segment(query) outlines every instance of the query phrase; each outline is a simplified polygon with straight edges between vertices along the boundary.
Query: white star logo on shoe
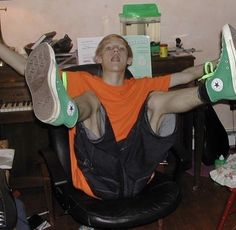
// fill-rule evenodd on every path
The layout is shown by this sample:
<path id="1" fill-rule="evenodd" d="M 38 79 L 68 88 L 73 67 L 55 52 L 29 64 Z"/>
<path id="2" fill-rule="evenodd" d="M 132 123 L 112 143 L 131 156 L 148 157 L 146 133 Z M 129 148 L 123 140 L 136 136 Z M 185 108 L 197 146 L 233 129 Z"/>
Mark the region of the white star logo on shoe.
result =
<path id="1" fill-rule="evenodd" d="M 75 107 L 74 102 L 73 104 L 70 100 L 67 106 L 67 112 L 68 116 L 73 116 L 73 115 L 75 111 Z"/>
<path id="2" fill-rule="evenodd" d="M 222 91 L 223 87 L 223 81 L 221 79 L 217 78 L 216 78 L 211 82 L 211 86 L 214 91 L 218 92 Z"/>

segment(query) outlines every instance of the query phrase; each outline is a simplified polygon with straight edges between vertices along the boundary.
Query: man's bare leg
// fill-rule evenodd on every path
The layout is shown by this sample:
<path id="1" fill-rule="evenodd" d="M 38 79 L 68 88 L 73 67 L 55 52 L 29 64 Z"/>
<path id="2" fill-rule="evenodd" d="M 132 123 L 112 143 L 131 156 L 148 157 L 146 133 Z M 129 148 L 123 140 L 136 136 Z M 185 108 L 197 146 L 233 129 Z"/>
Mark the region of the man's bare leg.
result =
<path id="1" fill-rule="evenodd" d="M 206 63 L 205 70 L 206 74 L 201 78 L 204 82 L 197 87 L 178 90 L 165 93 L 158 92 L 154 92 L 150 95 L 148 103 L 148 115 L 151 126 L 154 131 L 158 132 L 160 124 L 161 119 L 164 114 L 171 113 L 176 113 L 185 112 L 190 110 L 206 102 L 210 103 L 214 103 L 219 102 L 222 100 L 236 100 L 236 30 L 232 27 L 226 24 L 223 28 L 222 33 L 222 44 L 221 55 L 216 67 L 214 69 L 214 64 L 210 63 Z M 193 70 L 189 70 L 194 74 Z M 196 68 L 197 72 L 200 70 Z"/>
<path id="2" fill-rule="evenodd" d="M 102 136 L 102 131 L 101 112 L 101 104 L 99 100 L 96 95 L 92 92 L 85 92 L 85 93 L 78 97 L 74 98 L 74 100 L 80 112 L 80 115 L 78 121 L 83 121 L 86 128 L 88 129 L 98 138 Z"/>
<path id="3" fill-rule="evenodd" d="M 203 104 L 205 103 L 199 98 L 198 91 L 198 87 L 193 87 L 191 88 L 187 88 L 165 92 L 152 92 L 149 97 L 148 102 L 148 110 L 147 112 L 149 120 L 151 127 L 155 133 L 159 133 L 158 132 L 161 122 L 161 118 L 162 118 L 164 114 L 176 113 L 180 113 L 184 112 L 189 111 L 194 108 Z"/>

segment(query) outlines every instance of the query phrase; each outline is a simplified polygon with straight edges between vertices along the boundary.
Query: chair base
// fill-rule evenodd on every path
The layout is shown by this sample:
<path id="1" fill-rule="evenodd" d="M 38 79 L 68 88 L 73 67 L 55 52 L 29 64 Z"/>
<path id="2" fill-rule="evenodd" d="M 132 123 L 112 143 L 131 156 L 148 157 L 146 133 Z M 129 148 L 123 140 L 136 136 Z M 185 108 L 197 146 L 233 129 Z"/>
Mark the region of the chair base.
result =
<path id="1" fill-rule="evenodd" d="M 53 225 L 54 227 L 55 222 L 54 207 L 53 203 L 52 190 L 51 182 L 47 168 L 45 164 L 43 163 L 41 163 L 41 171 L 43 179 L 44 195 L 45 193 L 46 204 L 48 209 L 49 217 L 49 221 L 52 227 Z"/>

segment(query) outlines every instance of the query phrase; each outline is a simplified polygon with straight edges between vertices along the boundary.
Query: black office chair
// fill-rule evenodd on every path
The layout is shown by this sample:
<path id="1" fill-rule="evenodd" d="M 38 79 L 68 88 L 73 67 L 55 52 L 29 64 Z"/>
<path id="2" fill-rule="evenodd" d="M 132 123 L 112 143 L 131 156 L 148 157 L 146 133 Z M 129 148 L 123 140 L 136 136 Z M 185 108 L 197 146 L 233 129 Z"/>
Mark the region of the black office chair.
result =
<path id="1" fill-rule="evenodd" d="M 68 214 L 72 216 L 74 220 L 81 224 L 93 227 L 96 229 L 125 229 L 150 223 L 160 220 L 174 212 L 178 206 L 181 200 L 181 193 L 178 185 L 168 177 L 160 173 L 158 182 L 151 185 L 149 189 L 144 191 L 133 198 L 128 198 L 113 200 L 101 200 L 90 197 L 83 192 L 73 187 L 71 176 L 69 146 L 69 140 L 68 129 L 63 126 L 57 127 L 49 126 L 50 147 L 41 151 L 41 153 L 46 163 L 51 180 L 53 191 L 57 200 L 61 206 Z M 90 65 L 86 66 L 69 68 L 70 70 L 77 71 L 82 69 L 97 75 L 101 68 L 97 65 Z M 127 71 L 128 78 L 132 76 L 130 72 Z"/>
<path id="2" fill-rule="evenodd" d="M 16 225 L 17 219 L 17 211 L 15 202 L 12 192 L 7 183 L 5 172 L 3 169 L 0 169 L 0 230 L 9 230 L 13 229 Z"/>

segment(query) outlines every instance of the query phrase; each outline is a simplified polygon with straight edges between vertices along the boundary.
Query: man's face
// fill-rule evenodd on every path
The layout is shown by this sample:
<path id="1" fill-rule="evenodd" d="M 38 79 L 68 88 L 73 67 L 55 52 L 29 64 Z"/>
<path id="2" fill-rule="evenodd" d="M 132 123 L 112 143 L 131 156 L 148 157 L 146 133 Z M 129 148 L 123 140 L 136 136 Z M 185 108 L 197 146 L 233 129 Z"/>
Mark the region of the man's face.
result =
<path id="1" fill-rule="evenodd" d="M 102 50 L 101 53 L 97 59 L 99 61 L 97 62 L 102 64 L 103 70 L 121 71 L 125 70 L 126 66 L 132 63 L 132 58 L 128 58 L 128 52 L 124 42 L 121 39 L 117 38 L 113 38 L 106 42 L 105 42 Z"/>

